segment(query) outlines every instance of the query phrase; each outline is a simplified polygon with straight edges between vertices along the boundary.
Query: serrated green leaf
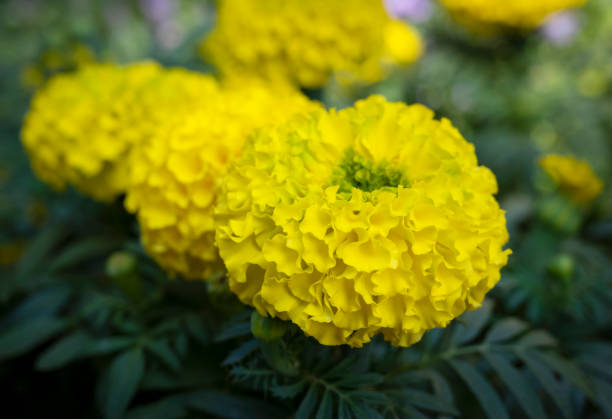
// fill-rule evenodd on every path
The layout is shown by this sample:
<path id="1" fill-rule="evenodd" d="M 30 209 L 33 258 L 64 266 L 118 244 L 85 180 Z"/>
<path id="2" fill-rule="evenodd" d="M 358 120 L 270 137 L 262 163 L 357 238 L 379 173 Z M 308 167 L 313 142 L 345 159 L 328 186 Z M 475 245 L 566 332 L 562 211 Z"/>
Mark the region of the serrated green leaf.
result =
<path id="1" fill-rule="evenodd" d="M 186 402 L 186 396 L 182 394 L 168 397 L 156 402 L 135 408 L 129 411 L 125 417 L 127 419 L 177 419 L 185 417 L 187 415 Z"/>
<path id="2" fill-rule="evenodd" d="M 460 415 L 454 405 L 445 400 L 425 392 L 419 390 L 407 389 L 400 390 L 404 402 L 430 411 L 453 415 Z"/>
<path id="3" fill-rule="evenodd" d="M 174 352 L 165 339 L 160 340 L 150 341 L 146 343 L 146 348 L 152 353 L 169 368 L 175 371 L 180 370 L 181 366 L 181 362 L 177 355 Z"/>
<path id="4" fill-rule="evenodd" d="M 612 385 L 605 380 L 596 377 L 592 377 L 591 380 L 593 384 L 593 399 L 605 413 L 608 417 L 612 416 Z"/>
<path id="5" fill-rule="evenodd" d="M 145 366 L 145 360 L 144 355 L 141 349 L 135 348 L 116 356 L 109 367 L 103 403 L 104 409 L 104 417 L 107 419 L 117 419 L 123 416 L 125 411 L 136 392 L 143 375 Z"/>
<path id="6" fill-rule="evenodd" d="M 188 399 L 188 406 L 199 411 L 222 418 L 233 419 L 241 419 L 246 418 L 259 419 L 280 418 L 288 416 L 282 410 L 275 406 L 255 398 L 238 395 L 216 390 L 210 390 L 200 390 L 191 394 Z"/>
<path id="7" fill-rule="evenodd" d="M 338 419 L 351 419 L 352 417 L 351 411 L 349 406 L 342 398 L 338 398 Z"/>
<path id="8" fill-rule="evenodd" d="M 57 313 L 66 303 L 70 297 L 72 293 L 71 289 L 65 285 L 52 285 L 44 288 L 39 291 L 32 294 L 26 298 L 2 320 L 1 324 L 6 325 L 12 323 L 19 323 L 35 317 L 51 317 Z"/>
<path id="9" fill-rule="evenodd" d="M 36 318 L 13 326 L 4 331 L 0 335 L 0 360 L 20 355 L 40 344 L 62 331 L 67 325 L 65 320 L 52 317 L 50 318 Z"/>
<path id="10" fill-rule="evenodd" d="M 362 387 L 374 386 L 383 382 L 385 378 L 380 374 L 371 372 L 369 373 L 365 373 L 348 375 L 334 382 L 336 386 L 353 388 Z"/>
<path id="11" fill-rule="evenodd" d="M 88 350 L 87 355 L 91 356 L 109 354 L 126 348 L 136 342 L 137 338 L 129 336 L 127 337 L 119 337 L 97 338 L 93 343 Z"/>
<path id="12" fill-rule="evenodd" d="M 37 270 L 44 259 L 54 246 L 58 244 L 66 235 L 67 231 L 64 225 L 60 224 L 53 224 L 48 226 L 31 241 L 16 267 L 16 274 L 17 278 L 22 278 Z"/>
<path id="13" fill-rule="evenodd" d="M 203 322 L 199 317 L 194 315 L 186 317 L 185 322 L 188 332 L 202 345 L 206 345 L 210 342 L 211 338 L 208 331 Z"/>
<path id="14" fill-rule="evenodd" d="M 584 392 L 587 396 L 592 397 L 593 395 L 590 382 L 581 370 L 572 362 L 563 358 L 557 354 L 550 352 L 538 352 L 531 355 L 542 362 L 543 362 L 560 375 L 566 380 L 568 381 Z"/>
<path id="15" fill-rule="evenodd" d="M 519 319 L 513 317 L 509 317 L 501 320 L 494 324 L 485 337 L 483 341 L 490 343 L 499 343 L 513 338 L 527 329 L 527 324 Z"/>
<path id="16" fill-rule="evenodd" d="M 341 361 L 329 369 L 321 375 L 321 377 L 328 380 L 332 380 L 339 377 L 342 377 L 350 373 L 354 373 L 353 365 L 357 362 L 357 355 L 349 355 Z"/>
<path id="17" fill-rule="evenodd" d="M 455 360 L 448 362 L 457 373 L 472 392 L 479 402 L 487 416 L 492 419 L 509 419 L 508 413 L 505 407 L 494 388 L 489 383 L 477 370 L 465 361 Z"/>
<path id="18" fill-rule="evenodd" d="M 117 247 L 118 243 L 116 239 L 100 237 L 95 237 L 82 240 L 71 244 L 64 249 L 59 255 L 55 256 L 48 268 L 49 272 L 53 272 L 72 267 L 90 259 L 102 256 Z"/>
<path id="19" fill-rule="evenodd" d="M 36 367 L 41 370 L 49 370 L 59 368 L 77 359 L 86 355 L 95 342 L 91 336 L 82 331 L 77 331 L 59 340 L 46 350 L 38 359 L 36 363 Z"/>
<path id="20" fill-rule="evenodd" d="M 214 340 L 216 342 L 220 342 L 228 340 L 239 337 L 246 336 L 251 334 L 250 321 L 227 325 L 215 337 Z"/>
<path id="21" fill-rule="evenodd" d="M 263 340 L 259 340 L 259 345 L 262 355 L 269 366 L 280 373 L 290 376 L 295 376 L 299 373 L 299 369 L 297 365 L 297 361 L 292 357 L 290 352 L 284 347 L 283 341 L 279 340 L 269 341 Z"/>
<path id="22" fill-rule="evenodd" d="M 528 333 L 524 336 L 519 339 L 518 345 L 522 347 L 549 347 L 554 346 L 558 343 L 555 338 L 547 332 L 543 330 L 533 330 Z"/>
<path id="23" fill-rule="evenodd" d="M 490 364 L 519 403 L 528 416 L 534 419 L 540 419 L 546 416 L 544 409 L 531 384 L 504 356 L 498 354 L 486 353 L 485 357 Z"/>
<path id="24" fill-rule="evenodd" d="M 229 353 L 222 363 L 222 366 L 227 366 L 241 361 L 259 348 L 259 343 L 255 338 L 244 343 L 240 346 Z"/>
<path id="25" fill-rule="evenodd" d="M 355 390 L 347 393 L 350 398 L 355 401 L 363 402 L 367 404 L 378 405 L 385 405 L 389 403 L 389 398 L 383 393 L 377 391 Z"/>
<path id="26" fill-rule="evenodd" d="M 309 389 L 304 398 L 301 402 L 297 410 L 295 415 L 295 419 L 310 419 L 312 413 L 318 401 L 319 397 L 317 389 L 315 385 L 312 385 Z"/>
<path id="27" fill-rule="evenodd" d="M 455 345 L 462 345 L 469 342 L 479 335 L 482 330 L 490 320 L 493 308 L 493 303 L 489 300 L 485 300 L 480 308 L 470 312 L 466 312 L 456 320 L 456 325 L 452 332 L 451 343 Z"/>
<path id="28" fill-rule="evenodd" d="M 572 417 L 571 408 L 569 401 L 569 399 L 562 394 L 562 389 L 559 382 L 556 379 L 552 370 L 543 363 L 534 357 L 532 351 L 526 350 L 528 351 L 519 351 L 518 354 L 526 365 L 533 373 L 533 374 L 546 392 L 554 401 L 559 408 L 564 417 L 568 419 Z"/>
<path id="29" fill-rule="evenodd" d="M 291 399 L 297 396 L 301 392 L 303 391 L 306 385 L 305 381 L 299 381 L 295 383 L 288 385 L 278 385 L 272 387 L 272 393 L 277 397 L 287 399 Z"/>
<path id="30" fill-rule="evenodd" d="M 451 387 L 445 377 L 438 373 L 434 370 L 427 370 L 426 374 L 430 379 L 435 393 L 440 399 L 444 400 L 449 403 L 453 404 L 453 393 Z"/>
<path id="31" fill-rule="evenodd" d="M 331 392 L 328 390 L 324 390 L 323 397 L 320 404 L 316 415 L 316 419 L 332 419 L 333 411 L 333 401 Z"/>

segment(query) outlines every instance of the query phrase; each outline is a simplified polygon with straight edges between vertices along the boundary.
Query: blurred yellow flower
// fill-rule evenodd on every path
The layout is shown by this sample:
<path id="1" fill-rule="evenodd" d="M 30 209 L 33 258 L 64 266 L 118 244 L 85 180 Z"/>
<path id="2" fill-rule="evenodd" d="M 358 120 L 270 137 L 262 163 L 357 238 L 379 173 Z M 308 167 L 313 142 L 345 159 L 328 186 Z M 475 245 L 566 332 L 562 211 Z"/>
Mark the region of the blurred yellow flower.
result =
<path id="1" fill-rule="evenodd" d="M 588 204 L 594 200 L 601 192 L 603 188 L 603 182 L 596 175 L 589 164 L 585 161 L 578 160 L 570 156 L 565 156 L 554 154 L 550 154 L 543 157 L 539 160 L 539 164 L 557 186 L 571 199 L 580 204 Z"/>
<path id="2" fill-rule="evenodd" d="M 271 80 L 284 79 L 309 88 L 322 87 L 333 72 L 346 82 L 375 82 L 382 79 L 391 66 L 411 64 L 423 54 L 423 43 L 417 32 L 411 27 L 387 16 L 381 0 L 224 0 L 219 3 L 217 27 L 201 46 L 203 57 L 210 59 L 224 75 L 236 73 L 245 74 L 255 74 Z"/>
<path id="3" fill-rule="evenodd" d="M 148 253 L 168 272 L 192 279 L 207 279 L 214 271 L 223 269 L 214 244 L 213 206 L 216 200 L 216 188 L 230 160 L 240 153 L 244 139 L 251 130 L 266 124 L 282 121 L 296 113 L 320 108 L 318 104 L 312 102 L 295 90 L 246 80 L 233 80 L 221 89 L 212 85 L 205 89 L 194 90 L 198 100 L 191 101 L 189 106 L 175 107 L 160 120 L 149 140 L 135 150 L 130 159 L 131 175 L 126 201 L 126 208 L 137 215 L 141 230 L 142 242 Z"/>
<path id="4" fill-rule="evenodd" d="M 477 31 L 489 31 L 501 28 L 533 29 L 543 23 L 549 16 L 558 11 L 583 5 L 587 0 L 511 0 L 507 1 L 501 0 L 440 0 L 443 6 L 460 22 Z"/>
<path id="5" fill-rule="evenodd" d="M 230 288 L 243 302 L 253 305 L 260 314 L 293 321 L 306 333 L 326 345 L 348 344 L 357 348 L 380 332 L 394 345 L 408 346 L 418 341 L 427 329 L 445 326 L 464 311 L 479 307 L 486 293 L 497 283 L 510 251 L 502 249 L 508 239 L 504 213 L 494 198 L 497 188 L 495 176 L 486 168 L 478 165 L 473 148 L 446 119 L 434 120 L 432 111 L 423 106 L 388 102 L 380 96 L 373 96 L 341 111 L 321 111 L 299 116 L 282 125 L 261 130 L 249 137 L 242 154 L 230 168 L 222 183 L 215 212 L 217 245 L 228 270 Z"/>
<path id="6" fill-rule="evenodd" d="M 34 95 L 22 129 L 22 140 L 34 170 L 41 179 L 59 190 L 69 184 L 89 196 L 102 201 L 110 201 L 125 190 L 127 175 L 125 158 L 134 142 L 141 137 L 131 134 L 138 128 L 124 123 L 141 87 L 162 71 L 157 64 L 145 62 L 123 67 L 110 64 L 88 64 L 73 73 L 62 74 L 52 77 L 46 85 Z"/>

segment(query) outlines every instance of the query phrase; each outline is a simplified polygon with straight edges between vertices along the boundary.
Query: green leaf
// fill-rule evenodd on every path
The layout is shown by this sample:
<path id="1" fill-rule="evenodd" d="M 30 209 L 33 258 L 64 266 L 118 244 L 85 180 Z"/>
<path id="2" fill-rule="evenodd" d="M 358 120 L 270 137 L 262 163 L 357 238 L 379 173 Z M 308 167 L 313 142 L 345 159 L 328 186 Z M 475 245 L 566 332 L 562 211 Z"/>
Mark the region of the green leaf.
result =
<path id="1" fill-rule="evenodd" d="M 16 268 L 16 274 L 17 278 L 22 278 L 38 269 L 46 256 L 57 243 L 64 238 L 67 233 L 65 226 L 60 224 L 52 224 L 44 229 L 37 237 L 32 240 L 20 260 Z"/>
<path id="2" fill-rule="evenodd" d="M 185 417 L 187 414 L 186 406 L 187 400 L 185 395 L 181 394 L 168 397 L 153 403 L 135 408 L 129 411 L 126 416 L 126 419 L 177 419 Z"/>
<path id="3" fill-rule="evenodd" d="M 97 257 L 102 256 L 117 247 L 118 243 L 116 239 L 112 239 L 100 237 L 95 237 L 82 240 L 68 246 L 57 256 L 54 259 L 49 266 L 48 271 L 53 272 L 72 267 L 87 260 Z"/>
<path id="4" fill-rule="evenodd" d="M 240 346 L 229 353 L 222 363 L 222 366 L 227 366 L 241 361 L 259 348 L 259 343 L 255 338 L 246 342 Z"/>
<path id="5" fill-rule="evenodd" d="M 118 337 L 96 338 L 94 342 L 88 350 L 87 354 L 88 356 L 109 354 L 125 348 L 134 344 L 137 338 L 133 337 L 125 337 L 122 336 Z"/>
<path id="6" fill-rule="evenodd" d="M 438 373 L 434 369 L 430 370 L 425 370 L 426 375 L 430 378 L 435 394 L 440 398 L 448 403 L 453 404 L 453 393 L 451 387 L 445 377 Z"/>
<path id="7" fill-rule="evenodd" d="M 455 360 L 448 362 L 451 366 L 458 374 L 472 392 L 479 402 L 488 417 L 494 419 L 509 419 L 509 415 L 497 393 L 485 378 L 478 371 L 465 361 Z"/>
<path id="8" fill-rule="evenodd" d="M 272 392 L 276 397 L 287 399 L 291 399 L 297 396 L 301 392 L 302 392 L 306 385 L 305 381 L 299 381 L 295 383 L 288 385 L 278 385 L 272 387 Z"/>
<path id="9" fill-rule="evenodd" d="M 584 392 L 587 396 L 592 397 L 593 395 L 590 382 L 580 369 L 572 362 L 563 358 L 557 354 L 550 352 L 539 352 L 531 354 L 537 359 L 546 364 L 565 379 L 570 382 Z"/>
<path id="10" fill-rule="evenodd" d="M 145 347 L 152 353 L 168 367 L 173 370 L 176 371 L 180 370 L 181 366 L 181 361 L 168 344 L 167 340 L 163 339 L 163 340 L 148 341 Z"/>
<path id="11" fill-rule="evenodd" d="M 77 359 L 86 355 L 94 343 L 94 339 L 89 335 L 82 331 L 77 331 L 59 340 L 46 350 L 38 359 L 36 363 L 36 367 L 41 370 L 49 370 L 59 368 Z"/>
<path id="12" fill-rule="evenodd" d="M 332 396 L 330 390 L 325 390 L 323 396 L 322 400 L 316 415 L 316 419 L 332 419 L 333 411 L 333 401 Z"/>
<path id="13" fill-rule="evenodd" d="M 297 410 L 295 415 L 295 419 L 310 419 L 312 413 L 318 401 L 319 397 L 317 389 L 315 385 L 312 385 L 309 389 L 304 398 L 301 402 Z"/>
<path id="14" fill-rule="evenodd" d="M 353 417 L 352 416 L 349 405 L 341 398 L 339 398 L 338 401 L 338 419 L 350 419 Z"/>
<path id="15" fill-rule="evenodd" d="M 221 330 L 221 332 L 216 335 L 214 339 L 215 342 L 220 342 L 243 336 L 251 335 L 250 321 L 232 324 L 231 324 Z"/>
<path id="16" fill-rule="evenodd" d="M 518 335 L 527 329 L 527 324 L 519 319 L 512 317 L 499 320 L 489 331 L 485 337 L 484 341 L 490 343 L 496 343 L 508 340 Z"/>
<path id="17" fill-rule="evenodd" d="M 296 360 L 292 357 L 290 352 L 286 350 L 282 340 L 269 341 L 263 340 L 259 340 L 259 346 L 262 354 L 268 365 L 275 370 L 285 375 L 292 376 L 298 375 L 299 371 Z"/>
<path id="18" fill-rule="evenodd" d="M 3 319 L 2 324 L 19 323 L 34 317 L 50 317 L 54 315 L 66 304 L 72 293 L 71 289 L 65 285 L 48 286 L 33 294 L 25 299 Z"/>
<path id="19" fill-rule="evenodd" d="M 452 333 L 451 342 L 455 345 L 462 345 L 469 342 L 479 335 L 482 330 L 488 322 L 491 317 L 493 307 L 493 303 L 489 300 L 485 300 L 480 308 L 470 312 L 465 313 L 456 320 L 456 325 Z"/>
<path id="20" fill-rule="evenodd" d="M 275 406 L 255 398 L 238 395 L 216 390 L 207 390 L 196 391 L 190 395 L 188 401 L 188 406 L 199 411 L 222 418 L 233 419 L 244 419 L 242 418 L 257 419 L 281 418 L 287 416 L 287 414 Z"/>
<path id="21" fill-rule="evenodd" d="M 335 385 L 343 387 L 353 387 L 351 388 L 374 386 L 383 382 L 385 377 L 380 374 L 371 372 L 369 373 L 364 373 L 348 375 L 334 382 Z"/>
<path id="22" fill-rule="evenodd" d="M 52 317 L 50 318 L 36 318 L 13 326 L 0 334 L 0 360 L 20 355 L 40 344 L 62 331 L 67 325 L 66 321 Z"/>
<path id="23" fill-rule="evenodd" d="M 593 376 L 592 380 L 594 391 L 594 395 L 593 399 L 605 413 L 607 417 L 612 416 L 612 385 L 608 382 L 602 379 Z"/>
<path id="24" fill-rule="evenodd" d="M 206 345 L 210 343 L 210 336 L 208 331 L 204 324 L 202 319 L 195 315 L 191 315 L 185 318 L 185 322 L 188 332 L 202 345 Z"/>
<path id="25" fill-rule="evenodd" d="M 420 408 L 435 412 L 453 415 L 459 415 L 459 413 L 453 404 L 445 400 L 434 396 L 426 392 L 410 389 L 402 389 L 400 391 L 405 402 Z"/>
<path id="26" fill-rule="evenodd" d="M 117 419 L 123 416 L 125 411 L 136 392 L 143 375 L 145 366 L 145 360 L 144 355 L 141 349 L 136 348 L 120 354 L 113 360 L 109 368 L 105 391 L 103 393 L 105 397 L 103 401 L 104 411 L 104 417 L 107 419 Z"/>
<path id="27" fill-rule="evenodd" d="M 552 398 L 559 408 L 564 417 L 568 419 L 572 417 L 571 406 L 567 397 L 564 397 L 560 384 L 556 379 L 552 370 L 536 358 L 531 351 L 527 350 L 528 351 L 519 351 L 518 354 L 522 360 L 540 383 L 548 395 Z"/>
<path id="28" fill-rule="evenodd" d="M 557 342 L 555 338 L 547 332 L 543 330 L 535 330 L 528 333 L 524 336 L 518 341 L 518 345 L 524 347 L 545 347 L 556 346 Z"/>
<path id="29" fill-rule="evenodd" d="M 529 381 L 524 378 L 521 372 L 513 367 L 511 363 L 506 358 L 501 355 L 486 352 L 485 357 L 502 380 L 506 386 L 512 393 L 528 416 L 534 419 L 539 419 L 546 416 L 544 409 L 534 390 Z"/>

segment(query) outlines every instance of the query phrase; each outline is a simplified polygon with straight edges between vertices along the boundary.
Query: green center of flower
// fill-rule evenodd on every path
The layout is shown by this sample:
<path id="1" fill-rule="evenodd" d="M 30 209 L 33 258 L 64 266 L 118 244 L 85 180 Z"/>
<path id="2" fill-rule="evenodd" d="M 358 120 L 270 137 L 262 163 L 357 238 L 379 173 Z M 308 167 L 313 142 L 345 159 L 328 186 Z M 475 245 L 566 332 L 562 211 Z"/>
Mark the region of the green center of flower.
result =
<path id="1" fill-rule="evenodd" d="M 387 162 L 376 163 L 367 157 L 356 154 L 353 150 L 347 150 L 339 165 L 334 170 L 332 176 L 332 185 L 339 185 L 339 192 L 344 193 L 351 193 L 353 188 L 359 189 L 365 192 L 370 192 L 381 189 L 388 188 L 395 188 L 400 185 L 405 186 L 409 186 L 408 178 L 398 169 L 393 167 Z"/>

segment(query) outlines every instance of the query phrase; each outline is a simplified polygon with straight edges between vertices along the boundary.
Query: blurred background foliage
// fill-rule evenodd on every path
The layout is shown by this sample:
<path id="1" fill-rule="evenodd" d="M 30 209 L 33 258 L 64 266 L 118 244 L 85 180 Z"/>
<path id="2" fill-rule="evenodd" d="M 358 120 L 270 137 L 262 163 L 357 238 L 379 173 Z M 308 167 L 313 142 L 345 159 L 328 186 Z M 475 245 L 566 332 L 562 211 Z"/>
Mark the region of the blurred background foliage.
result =
<path id="1" fill-rule="evenodd" d="M 500 185 L 499 200 L 507 213 L 513 256 L 499 283 L 481 309 L 463 316 L 446 329 L 428 332 L 422 342 L 408 349 L 395 349 L 378 340 L 359 350 L 320 346 L 291 327 L 274 325 L 251 331 L 250 311 L 236 302 L 222 287 L 167 278 L 141 250 L 134 220 L 123 211 L 121 204 L 99 205 L 71 191 L 59 195 L 34 178 L 19 142 L 20 125 L 33 91 L 55 72 L 68 71 L 91 59 L 126 62 L 147 58 L 207 72 L 215 71 L 197 56 L 198 43 L 215 22 L 215 2 L 199 0 L 53 0 L 6 0 L 0 3 L 0 349 L 3 408 L 26 417 L 182 418 L 187 417 L 423 417 L 612 417 L 612 106 L 612 4 L 607 0 L 590 0 L 584 8 L 564 14 L 532 34 L 480 39 L 457 25 L 433 2 L 414 19 L 428 46 L 422 61 L 374 86 L 347 86 L 331 81 L 325 88 L 307 93 L 330 106 L 344 107 L 375 91 L 390 99 L 423 103 L 449 118 L 475 146 L 481 163 L 493 169 Z M 577 211 L 562 200 L 546 201 L 536 163 L 538 156 L 549 152 L 570 153 L 589 161 L 607 187 L 589 211 Z M 266 332 L 280 326 L 283 340 L 269 340 Z"/>

